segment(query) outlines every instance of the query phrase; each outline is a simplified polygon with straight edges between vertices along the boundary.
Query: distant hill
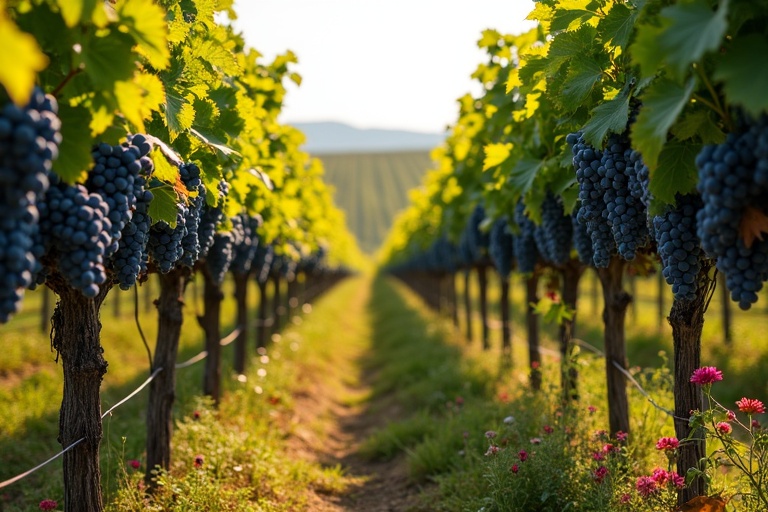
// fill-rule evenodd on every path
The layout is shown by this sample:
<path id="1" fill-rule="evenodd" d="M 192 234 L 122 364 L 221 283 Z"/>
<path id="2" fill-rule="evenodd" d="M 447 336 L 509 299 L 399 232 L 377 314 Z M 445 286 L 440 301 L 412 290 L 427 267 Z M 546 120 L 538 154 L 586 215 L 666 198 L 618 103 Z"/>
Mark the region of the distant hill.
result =
<path id="1" fill-rule="evenodd" d="M 349 125 L 337 122 L 307 122 L 303 123 L 290 123 L 306 135 L 307 141 L 302 149 L 313 154 L 355 153 L 397 151 L 430 150 L 439 145 L 444 139 L 444 134 L 438 133 L 427 133 L 388 129 L 359 129 Z"/>

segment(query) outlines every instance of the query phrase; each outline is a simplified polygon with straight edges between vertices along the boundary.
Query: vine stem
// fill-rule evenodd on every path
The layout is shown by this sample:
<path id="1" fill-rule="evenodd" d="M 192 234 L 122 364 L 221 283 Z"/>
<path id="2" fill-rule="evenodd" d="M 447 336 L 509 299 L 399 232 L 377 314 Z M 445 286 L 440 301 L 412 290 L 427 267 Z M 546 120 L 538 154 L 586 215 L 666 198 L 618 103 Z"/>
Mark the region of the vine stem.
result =
<path id="1" fill-rule="evenodd" d="M 712 103 L 698 96 L 697 99 L 711 108 L 721 117 L 730 131 L 733 131 L 733 122 L 727 110 L 723 106 L 718 95 L 714 89 L 712 84 L 700 66 L 694 65 L 700 78 L 704 84 L 712 98 Z"/>
<path id="2" fill-rule="evenodd" d="M 78 74 L 82 72 L 82 68 L 75 68 L 71 69 L 61 82 L 56 87 L 51 93 L 54 97 L 58 97 L 58 96 L 61 91 L 67 84 L 73 78 Z"/>

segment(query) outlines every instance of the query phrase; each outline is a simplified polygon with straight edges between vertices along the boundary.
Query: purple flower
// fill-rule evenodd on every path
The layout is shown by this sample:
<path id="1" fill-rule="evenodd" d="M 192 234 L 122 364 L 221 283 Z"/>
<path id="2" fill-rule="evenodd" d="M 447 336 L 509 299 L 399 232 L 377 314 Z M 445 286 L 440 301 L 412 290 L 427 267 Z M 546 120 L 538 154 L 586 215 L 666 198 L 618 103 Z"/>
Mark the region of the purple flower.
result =
<path id="1" fill-rule="evenodd" d="M 691 376 L 690 381 L 695 384 L 702 385 L 711 384 L 723 380 L 723 372 L 712 366 L 697 368 Z"/>
<path id="2" fill-rule="evenodd" d="M 42 510 L 47 511 L 55 510 L 56 509 L 58 505 L 56 501 L 54 500 L 48 499 L 44 499 L 46 500 L 42 500 L 39 504 L 39 508 Z"/>

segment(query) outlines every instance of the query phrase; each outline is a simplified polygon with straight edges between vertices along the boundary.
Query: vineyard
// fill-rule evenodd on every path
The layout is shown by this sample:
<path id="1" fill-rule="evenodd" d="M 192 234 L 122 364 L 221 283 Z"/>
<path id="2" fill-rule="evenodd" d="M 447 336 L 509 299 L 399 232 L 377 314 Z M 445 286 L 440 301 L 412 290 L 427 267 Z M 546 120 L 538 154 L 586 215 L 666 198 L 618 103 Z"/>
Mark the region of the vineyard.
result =
<path id="1" fill-rule="evenodd" d="M 768 3 L 763 0 L 540 0 L 527 18 L 538 25 L 523 35 L 484 31 L 478 44 L 488 55 L 473 74 L 484 93 L 460 98 L 458 116 L 443 144 L 430 154 L 324 156 L 322 161 L 301 151 L 303 133 L 279 122 L 288 80 L 300 84 L 296 56 L 289 51 L 266 64 L 235 30 L 233 2 L 122 0 L 104 2 L 0 0 L 0 38 L 12 59 L 0 59 L 0 331 L 5 349 L 0 357 L 2 456 L 0 510 L 401 510 L 747 512 L 768 510 L 768 428 L 765 424 L 768 248 L 768 79 L 761 58 L 768 49 Z M 388 231 L 379 253 L 382 269 L 373 277 L 324 176 L 324 165 L 364 250 L 371 253 Z"/>

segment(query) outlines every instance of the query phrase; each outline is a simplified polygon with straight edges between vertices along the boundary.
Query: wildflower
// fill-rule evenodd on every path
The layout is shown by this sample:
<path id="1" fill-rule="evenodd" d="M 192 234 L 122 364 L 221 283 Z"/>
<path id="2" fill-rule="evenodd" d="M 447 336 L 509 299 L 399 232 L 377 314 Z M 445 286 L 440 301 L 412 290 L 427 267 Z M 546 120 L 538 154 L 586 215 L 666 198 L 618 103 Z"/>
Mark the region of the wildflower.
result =
<path id="1" fill-rule="evenodd" d="M 760 401 L 756 399 L 752 399 L 744 397 L 742 399 L 736 402 L 736 404 L 741 412 L 749 414 L 757 414 L 765 412 L 765 408 L 764 404 Z"/>
<path id="2" fill-rule="evenodd" d="M 588 410 L 590 414 L 594 414 L 597 410 L 597 408 L 593 405 L 589 405 L 588 408 Z"/>
<path id="3" fill-rule="evenodd" d="M 599 462 L 604 460 L 605 458 L 605 454 L 601 452 L 594 452 L 592 456 L 593 460 Z"/>
<path id="4" fill-rule="evenodd" d="M 608 438 L 608 433 L 606 430 L 602 429 L 597 429 L 593 434 L 593 440 L 607 440 Z"/>
<path id="5" fill-rule="evenodd" d="M 547 434 L 551 434 L 554 430 L 554 428 L 553 427 L 549 425 L 545 425 L 543 428 L 544 432 Z"/>
<path id="6" fill-rule="evenodd" d="M 553 302 L 557 303 L 559 302 L 559 298 L 557 292 L 553 291 L 548 291 L 550 292 L 546 292 L 546 297 L 552 301 Z"/>
<path id="7" fill-rule="evenodd" d="M 491 456 L 497 454 L 501 449 L 501 448 L 495 445 L 491 445 L 488 449 L 485 454 L 485 456 Z"/>
<path id="8" fill-rule="evenodd" d="M 673 437 L 663 437 L 658 440 L 656 447 L 657 450 L 676 450 L 679 446 L 679 442 L 677 438 Z"/>
<path id="9" fill-rule="evenodd" d="M 532 361 L 531 363 L 531 367 L 533 370 L 537 370 L 540 366 L 540 362 L 538 361 Z"/>
<path id="10" fill-rule="evenodd" d="M 639 494 L 643 497 L 647 497 L 656 492 L 657 490 L 657 484 L 655 480 L 651 477 L 647 476 L 642 476 L 637 479 L 636 484 L 636 488 Z"/>
<path id="11" fill-rule="evenodd" d="M 48 499 L 44 499 L 46 500 L 42 500 L 39 504 L 39 508 L 42 510 L 47 511 L 55 510 L 57 508 L 58 504 L 55 500 Z"/>
<path id="12" fill-rule="evenodd" d="M 597 469 L 593 471 L 593 476 L 594 480 L 598 483 L 602 483 L 606 476 L 608 475 L 609 471 L 607 467 L 601 465 Z"/>
<path id="13" fill-rule="evenodd" d="M 723 377 L 722 372 L 715 367 L 711 366 L 697 368 L 693 373 L 690 379 L 690 382 L 700 385 L 711 384 L 718 381 L 722 381 Z"/>
<path id="14" fill-rule="evenodd" d="M 204 460 L 203 456 L 201 455 L 196 455 L 194 461 L 194 467 L 196 468 L 200 468 L 203 466 Z"/>
<path id="15" fill-rule="evenodd" d="M 753 419 L 751 423 L 752 428 L 755 429 L 760 429 L 761 427 L 761 426 L 758 420 L 754 419 Z"/>
<path id="16" fill-rule="evenodd" d="M 498 434 L 494 431 L 488 431 L 485 433 L 485 437 L 488 439 L 492 439 L 496 437 L 497 435 Z"/>
<path id="17" fill-rule="evenodd" d="M 728 410 L 726 414 L 726 417 L 728 421 L 734 421 L 736 418 L 736 416 L 734 412 L 730 410 Z"/>
<path id="18" fill-rule="evenodd" d="M 135 460 L 132 460 L 128 461 L 128 465 L 132 468 L 136 470 L 140 468 L 140 463 L 139 461 L 134 459 Z"/>
<path id="19" fill-rule="evenodd" d="M 540 444 L 542 441 L 542 439 L 537 437 L 533 437 L 535 438 L 531 438 L 530 441 L 531 444 Z"/>
<path id="20" fill-rule="evenodd" d="M 624 493 L 620 498 L 620 503 L 624 504 L 628 504 L 631 500 L 631 495 L 628 493 Z"/>
<path id="21" fill-rule="evenodd" d="M 528 458 L 528 453 L 524 450 L 520 450 L 522 451 L 519 451 L 518 455 L 521 462 L 525 462 Z"/>
<path id="22" fill-rule="evenodd" d="M 501 402 L 506 403 L 510 401 L 509 394 L 506 392 L 501 392 L 498 394 L 498 398 Z"/>
<path id="23" fill-rule="evenodd" d="M 605 453 L 611 453 L 618 452 L 619 448 L 611 443 L 605 443 L 607 444 L 603 445 L 602 450 Z"/>
<path id="24" fill-rule="evenodd" d="M 722 434 L 729 434 L 732 432 L 732 428 L 730 424 L 726 422 L 718 422 L 716 425 L 716 429 Z"/>
<path id="25" fill-rule="evenodd" d="M 676 487 L 681 488 L 684 486 L 684 478 L 673 471 L 668 471 L 661 468 L 656 468 L 650 478 L 659 486 L 664 486 L 668 484 L 672 484 Z"/>
<path id="26" fill-rule="evenodd" d="M 464 404 L 464 400 L 463 397 L 459 396 L 457 396 L 454 401 L 457 406 L 461 406 Z"/>
<path id="27" fill-rule="evenodd" d="M 616 437 L 617 441 L 622 442 L 626 442 L 628 437 L 628 433 L 622 431 L 618 431 L 617 433 L 616 431 Z"/>
<path id="28" fill-rule="evenodd" d="M 503 419 L 503 423 L 505 424 L 509 424 L 514 423 L 515 419 L 513 416 L 508 416 Z"/>
<path id="29" fill-rule="evenodd" d="M 192 415 L 194 420 L 199 420 L 201 416 L 201 415 L 200 411 L 196 410 L 195 410 Z"/>
<path id="30" fill-rule="evenodd" d="M 510 467 L 510 471 L 515 474 L 518 473 L 519 469 L 519 468 L 518 464 L 514 464 Z"/>

